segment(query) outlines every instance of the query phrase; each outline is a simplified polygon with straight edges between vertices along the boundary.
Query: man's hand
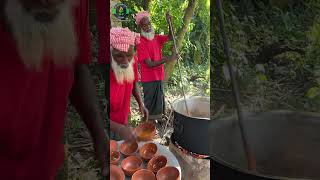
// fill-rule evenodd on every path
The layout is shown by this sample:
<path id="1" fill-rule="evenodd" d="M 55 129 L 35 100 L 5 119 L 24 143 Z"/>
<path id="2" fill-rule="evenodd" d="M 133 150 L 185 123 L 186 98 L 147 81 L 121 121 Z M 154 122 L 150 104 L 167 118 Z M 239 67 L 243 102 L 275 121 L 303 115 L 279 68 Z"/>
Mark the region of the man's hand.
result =
<path id="1" fill-rule="evenodd" d="M 108 146 L 106 142 L 101 142 L 103 143 L 95 143 L 96 150 L 96 154 L 97 158 L 99 161 L 101 165 L 101 170 L 103 178 L 104 177 L 108 177 L 109 175 L 109 169 L 108 164 L 109 166 L 109 160 L 107 155 L 109 154 L 109 150 Z"/>
<path id="2" fill-rule="evenodd" d="M 118 135 L 119 133 L 120 137 L 124 139 L 124 140 L 135 141 L 137 140 L 137 137 L 135 133 L 133 128 L 129 126 L 122 126 L 119 130 Z"/>
<path id="3" fill-rule="evenodd" d="M 144 116 L 142 121 L 147 121 L 149 118 L 149 113 L 147 108 L 143 105 L 142 104 L 139 108 L 141 115 L 143 115 Z"/>
<path id="4" fill-rule="evenodd" d="M 168 61 L 174 61 L 178 59 L 178 57 L 176 53 L 172 54 L 172 55 L 168 57 Z"/>

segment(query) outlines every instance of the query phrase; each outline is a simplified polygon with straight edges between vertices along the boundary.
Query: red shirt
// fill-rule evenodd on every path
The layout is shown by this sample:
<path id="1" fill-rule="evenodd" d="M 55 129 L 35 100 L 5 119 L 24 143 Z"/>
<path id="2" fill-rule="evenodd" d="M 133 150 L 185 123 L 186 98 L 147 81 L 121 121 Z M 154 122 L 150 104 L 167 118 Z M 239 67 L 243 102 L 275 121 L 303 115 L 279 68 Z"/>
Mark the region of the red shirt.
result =
<path id="1" fill-rule="evenodd" d="M 128 123 L 128 118 L 130 111 L 130 103 L 133 87 L 134 89 L 134 85 L 138 80 L 138 76 L 137 59 L 135 55 L 134 61 L 135 59 L 134 67 L 135 79 L 133 83 L 124 82 L 123 84 L 119 84 L 116 79 L 113 71 L 111 67 L 110 72 L 110 120 L 111 120 L 120 124 L 127 125 Z"/>
<path id="2" fill-rule="evenodd" d="M 1 41 L 0 46 L 0 80 L 1 84 L 0 93 L 0 173 L 0 179 L 25 180 L 49 180 L 53 179 L 62 163 L 63 159 L 63 149 L 62 138 L 68 98 L 73 82 L 74 72 L 73 67 L 69 67 L 59 68 L 55 66 L 46 59 L 44 64 L 43 71 L 39 72 L 33 72 L 27 71 L 21 61 L 17 52 L 15 43 L 11 35 L 5 29 L 2 21 L 0 19 L 0 37 Z M 86 1 L 78 1 L 82 3 L 75 11 L 75 17 L 76 21 L 75 25 L 78 36 L 80 53 L 77 59 L 77 63 L 89 63 L 91 54 L 90 52 L 88 14 L 88 5 Z"/>
<path id="3" fill-rule="evenodd" d="M 141 36 L 141 39 L 140 44 L 137 45 L 137 49 L 138 57 L 140 65 L 141 78 L 141 82 L 161 81 L 164 80 L 164 75 L 165 77 L 164 70 L 164 66 L 163 64 L 159 66 L 150 69 L 144 61 L 149 58 L 152 61 L 160 61 L 162 58 L 162 49 L 164 44 L 169 40 L 169 36 L 159 35 L 155 35 L 154 39 L 152 40 L 151 41 Z"/>
<path id="4" fill-rule="evenodd" d="M 99 43 L 98 58 L 98 63 L 102 64 L 109 63 L 110 52 L 109 48 L 107 48 L 110 43 L 110 37 L 109 39 L 110 30 L 109 25 L 110 27 L 110 18 L 108 10 L 110 9 L 109 4 L 110 3 L 106 3 L 106 0 L 96 0 L 97 18 L 98 39 Z"/>

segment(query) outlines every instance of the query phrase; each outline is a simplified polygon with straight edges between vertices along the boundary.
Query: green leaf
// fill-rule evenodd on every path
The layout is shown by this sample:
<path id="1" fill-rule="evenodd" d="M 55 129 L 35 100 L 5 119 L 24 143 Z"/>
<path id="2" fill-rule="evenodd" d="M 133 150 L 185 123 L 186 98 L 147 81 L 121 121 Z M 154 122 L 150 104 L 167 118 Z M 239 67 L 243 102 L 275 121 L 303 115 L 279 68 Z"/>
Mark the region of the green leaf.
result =
<path id="1" fill-rule="evenodd" d="M 206 0 L 206 8 L 209 9 L 210 9 L 210 0 Z"/>
<path id="2" fill-rule="evenodd" d="M 138 12 L 140 11 L 138 7 L 135 5 L 134 4 L 134 9 L 137 13 Z"/>
<path id="3" fill-rule="evenodd" d="M 210 89 L 206 89 L 206 94 L 210 94 Z"/>
<path id="4" fill-rule="evenodd" d="M 308 98 L 313 99 L 318 96 L 320 95 L 320 88 L 318 87 L 313 87 L 309 89 L 306 95 Z"/>
<path id="5" fill-rule="evenodd" d="M 317 23 L 313 25 L 310 32 L 309 37 L 314 43 L 320 43 L 320 23 Z"/>
<path id="6" fill-rule="evenodd" d="M 257 77 L 259 81 L 263 81 L 261 82 L 267 81 L 267 79 L 266 75 L 262 74 L 259 74 Z"/>

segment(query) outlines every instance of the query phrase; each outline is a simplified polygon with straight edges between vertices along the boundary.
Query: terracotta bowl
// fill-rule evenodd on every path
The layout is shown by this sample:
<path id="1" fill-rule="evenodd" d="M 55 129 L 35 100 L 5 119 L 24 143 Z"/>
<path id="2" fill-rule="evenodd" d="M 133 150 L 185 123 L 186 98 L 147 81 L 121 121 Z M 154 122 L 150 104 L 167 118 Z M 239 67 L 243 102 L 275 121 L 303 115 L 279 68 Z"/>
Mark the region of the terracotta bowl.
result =
<path id="1" fill-rule="evenodd" d="M 144 169 L 142 169 L 137 171 L 133 174 L 132 179 L 133 180 L 156 180 L 156 176 L 155 175 L 152 171 Z"/>
<path id="2" fill-rule="evenodd" d="M 110 180 L 125 180 L 125 175 L 123 171 L 119 167 L 115 165 L 111 165 L 110 168 Z"/>
<path id="3" fill-rule="evenodd" d="M 108 141 L 110 142 L 110 152 L 113 151 L 118 151 L 118 145 L 117 141 L 113 140 Z"/>
<path id="4" fill-rule="evenodd" d="M 110 154 L 110 164 L 117 165 L 119 161 L 121 156 L 120 153 L 121 152 L 115 151 L 111 151 Z"/>
<path id="5" fill-rule="evenodd" d="M 156 176 L 157 180 L 179 180 L 180 176 L 179 170 L 176 168 L 172 166 L 169 166 L 162 168 L 157 172 Z"/>
<path id="6" fill-rule="evenodd" d="M 155 125 L 151 122 L 147 122 L 143 123 L 139 124 L 140 125 L 136 127 L 135 130 L 137 136 L 140 141 L 150 141 L 154 138 L 156 133 L 156 129 Z"/>
<path id="7" fill-rule="evenodd" d="M 120 151 L 123 155 L 128 156 L 132 155 L 137 151 L 138 147 L 138 143 L 136 142 L 128 141 L 124 141 L 120 146 Z"/>
<path id="8" fill-rule="evenodd" d="M 148 161 L 154 157 L 157 152 L 157 145 L 153 143 L 147 143 L 145 144 L 140 148 L 139 153 L 142 159 L 146 161 Z"/>
<path id="9" fill-rule="evenodd" d="M 167 162 L 167 158 L 165 156 L 161 155 L 157 156 L 156 156 L 151 159 L 148 163 L 147 165 L 147 169 L 155 173 L 156 173 L 162 168 L 166 166 Z"/>
<path id="10" fill-rule="evenodd" d="M 135 156 L 130 156 L 126 158 L 121 162 L 121 165 L 122 169 L 127 176 L 132 176 L 134 173 L 142 168 L 142 163 L 143 163 L 141 159 L 139 157 Z"/>

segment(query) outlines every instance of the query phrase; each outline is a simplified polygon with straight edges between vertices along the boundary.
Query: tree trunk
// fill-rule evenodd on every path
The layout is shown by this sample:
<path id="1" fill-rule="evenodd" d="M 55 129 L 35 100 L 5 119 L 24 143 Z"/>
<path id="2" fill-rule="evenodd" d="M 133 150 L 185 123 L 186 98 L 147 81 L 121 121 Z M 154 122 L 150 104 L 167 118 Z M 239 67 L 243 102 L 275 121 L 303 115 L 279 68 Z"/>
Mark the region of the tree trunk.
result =
<path id="1" fill-rule="evenodd" d="M 197 0 L 189 0 L 189 2 L 187 8 L 186 7 L 185 12 L 183 20 L 183 25 L 182 27 L 177 34 L 176 42 L 178 53 L 180 49 L 181 49 L 185 35 L 187 31 L 192 18 L 195 11 Z M 173 61 L 166 64 L 165 79 L 167 82 L 173 72 L 176 61 Z"/>
<path id="2" fill-rule="evenodd" d="M 145 11 L 149 11 L 150 4 L 152 0 L 144 0 L 143 7 L 143 8 Z"/>

